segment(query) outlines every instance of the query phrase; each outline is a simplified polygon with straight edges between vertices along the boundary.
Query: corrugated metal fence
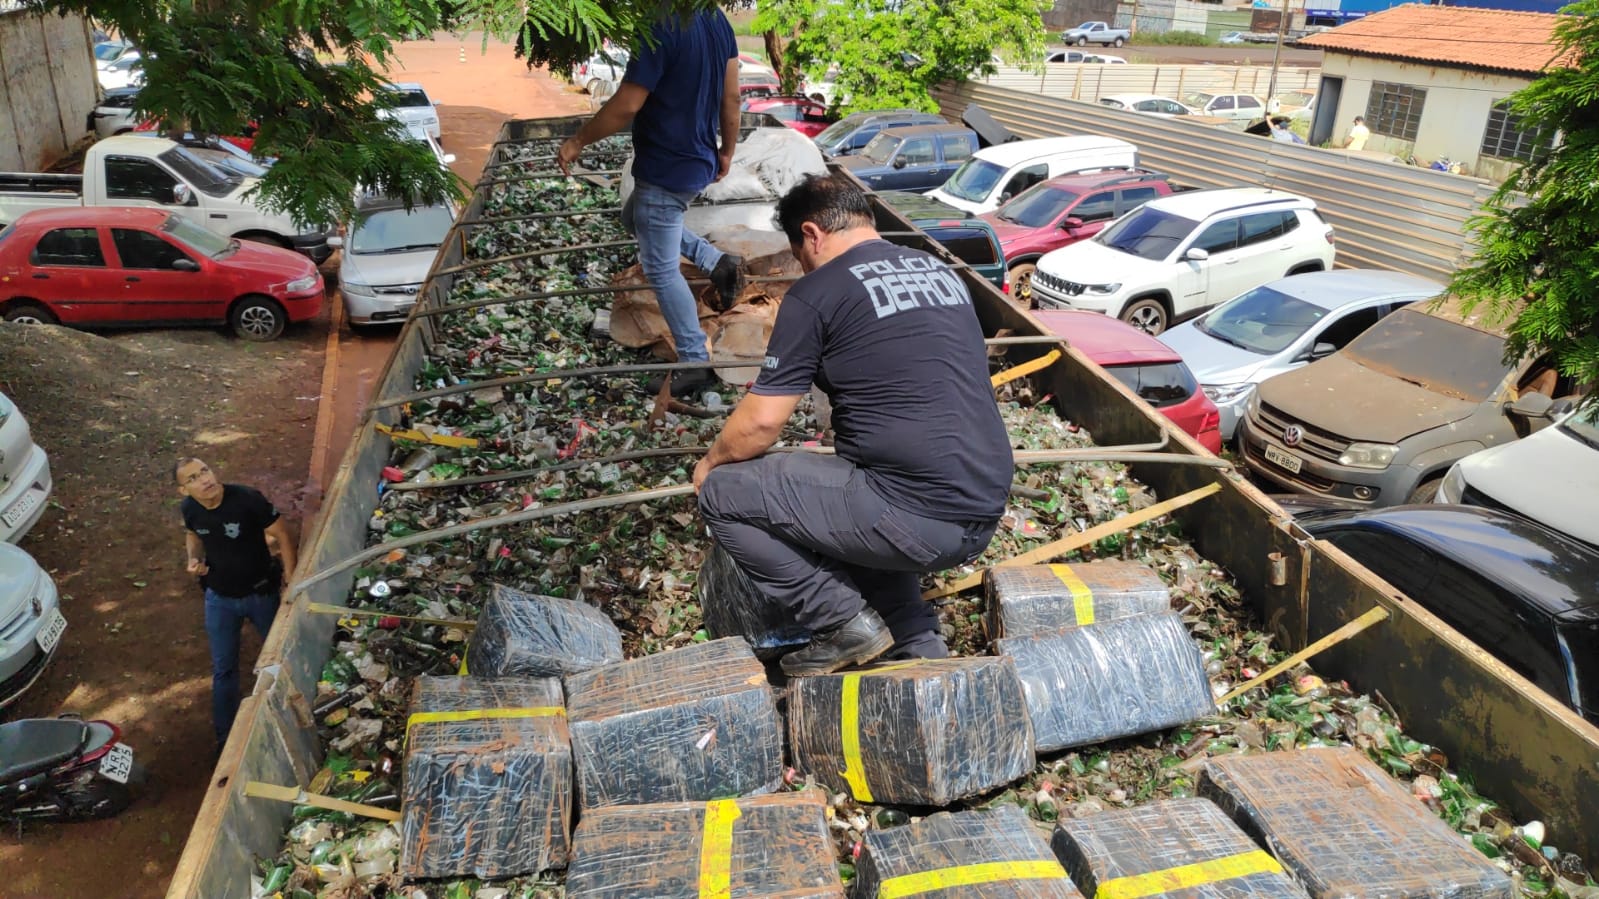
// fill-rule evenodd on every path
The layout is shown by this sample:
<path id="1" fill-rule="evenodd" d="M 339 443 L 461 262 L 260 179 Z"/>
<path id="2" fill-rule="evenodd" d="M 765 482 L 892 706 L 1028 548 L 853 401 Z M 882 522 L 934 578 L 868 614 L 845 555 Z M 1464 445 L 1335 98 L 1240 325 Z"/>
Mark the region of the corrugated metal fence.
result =
<path id="1" fill-rule="evenodd" d="M 975 83 L 934 93 L 945 116 L 957 121 L 969 103 L 978 104 L 1018 136 L 1029 138 L 1076 133 L 1092 133 L 1122 138 L 1138 145 L 1141 165 L 1170 174 L 1176 181 L 1200 187 L 1259 186 L 1296 193 L 1313 199 L 1337 232 L 1339 266 L 1399 270 L 1447 282 L 1469 249 L 1464 223 L 1478 211 L 1495 186 L 1482 180 L 1215 129 L 1073 101 Z"/>
<path id="2" fill-rule="evenodd" d="M 1264 99 L 1270 85 L 1270 69 L 1266 66 L 1101 64 L 1097 63 L 1047 63 L 1041 72 L 1003 66 L 996 74 L 973 83 L 991 87 L 1011 89 L 1058 98 L 1096 101 L 1102 97 L 1124 94 L 1152 94 L 1176 98 L 1189 91 L 1249 93 Z M 1321 70 L 1315 67 L 1283 67 L 1278 72 L 1277 92 L 1317 89 Z M 1091 46 L 1077 49 L 1092 53 L 1099 53 L 1099 48 Z"/>

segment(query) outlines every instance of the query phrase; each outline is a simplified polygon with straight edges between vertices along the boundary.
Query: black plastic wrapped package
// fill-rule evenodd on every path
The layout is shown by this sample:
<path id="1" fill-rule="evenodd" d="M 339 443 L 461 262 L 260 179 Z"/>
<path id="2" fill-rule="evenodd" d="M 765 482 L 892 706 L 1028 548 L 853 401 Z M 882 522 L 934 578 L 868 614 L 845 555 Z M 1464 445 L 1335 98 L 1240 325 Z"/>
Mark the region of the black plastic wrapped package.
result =
<path id="1" fill-rule="evenodd" d="M 743 639 L 714 640 L 588 671 L 565 678 L 581 809 L 586 810 L 608 806 L 720 799 L 773 790 L 782 779 L 782 724 L 763 667 Z"/>
<path id="2" fill-rule="evenodd" d="M 712 638 L 743 637 L 750 643 L 759 658 L 772 659 L 805 645 L 811 639 L 811 631 L 795 623 L 780 605 L 770 599 L 750 580 L 721 546 L 716 543 L 708 554 L 696 583 L 705 628 Z"/>
<path id="3" fill-rule="evenodd" d="M 572 816 L 573 765 L 560 681 L 548 678 L 510 678 L 492 679 L 422 676 L 414 682 L 406 734 L 400 872 L 407 879 L 449 877 L 503 878 L 566 867 Z"/>
<path id="4" fill-rule="evenodd" d="M 614 623 L 601 611 L 585 603 L 562 598 L 527 593 L 496 584 L 477 620 L 466 653 L 466 673 L 479 677 L 523 676 L 538 677 L 560 677 L 623 660 L 621 636 Z"/>
<path id="5" fill-rule="evenodd" d="M 574 851 L 564 893 L 570 899 L 698 899 L 707 895 L 733 899 L 842 899 L 844 894 L 825 820 L 826 800 L 818 789 L 801 791 L 698 803 L 678 803 L 610 807 L 585 813 L 574 836 Z"/>
<path id="6" fill-rule="evenodd" d="M 1004 638 L 993 642 L 993 652 L 1012 658 L 1021 681 L 1039 752 L 1046 752 L 1164 729 L 1185 723 L 1214 711 L 1214 702 L 1201 653 L 1176 613 L 1168 611 L 1026 636 Z"/>
<path id="7" fill-rule="evenodd" d="M 1315 899 L 1352 896 L 1387 896 L 1411 899 L 1510 899 L 1515 893 L 1511 879 L 1405 789 L 1356 749 L 1341 747 L 1216 757 L 1205 763 L 1198 789 L 1276 856 Z"/>
<path id="8" fill-rule="evenodd" d="M 796 768 L 865 803 L 941 806 L 1001 785 L 1025 775 L 1035 763 L 1033 736 L 1015 667 L 1009 658 L 989 657 L 910 661 L 791 681 L 788 712 L 790 746 Z"/>
<path id="9" fill-rule="evenodd" d="M 1157 895 L 1171 899 L 1304 899 L 1306 893 L 1285 873 L 1284 868 L 1207 799 L 1189 797 L 1103 812 L 1058 822 L 1050 844 L 1077 886 L 1095 899 L 1121 899 Z"/>
<path id="10" fill-rule="evenodd" d="M 1104 560 L 1070 565 L 1058 564 L 991 567 L 985 575 L 986 612 L 985 627 L 991 639 L 1050 631 L 1069 626 L 1083 626 L 1141 614 L 1155 613 L 1170 610 L 1170 592 L 1155 572 L 1143 564 L 1117 560 Z"/>
<path id="11" fill-rule="evenodd" d="M 895 899 L 912 896 L 934 899 L 1079 899 L 1083 896 L 1052 852 L 1045 838 L 1018 807 L 1007 805 L 988 810 L 938 813 L 909 825 L 866 833 L 857 866 L 853 899 Z"/>

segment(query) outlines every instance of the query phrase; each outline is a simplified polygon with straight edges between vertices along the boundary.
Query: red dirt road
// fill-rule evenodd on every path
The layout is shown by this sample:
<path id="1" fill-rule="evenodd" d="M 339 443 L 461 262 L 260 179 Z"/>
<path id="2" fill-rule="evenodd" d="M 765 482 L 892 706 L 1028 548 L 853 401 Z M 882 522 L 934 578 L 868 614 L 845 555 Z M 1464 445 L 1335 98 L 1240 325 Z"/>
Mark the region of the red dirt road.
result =
<path id="1" fill-rule="evenodd" d="M 117 720 L 151 774 L 149 792 L 114 820 L 0 833 L 0 899 L 153 899 L 164 896 L 210 773 L 209 663 L 194 583 L 185 573 L 169 465 L 177 453 L 204 455 L 227 480 L 255 484 L 277 503 L 298 533 L 308 532 L 324 486 L 337 468 L 392 347 L 397 329 L 355 333 L 342 325 L 324 366 L 331 320 L 326 316 L 271 345 L 242 344 L 208 331 L 152 331 L 97 337 L 73 333 L 28 337 L 47 344 L 0 359 L 0 387 L 22 407 L 51 458 L 56 484 L 53 506 L 24 544 L 60 583 L 69 627 L 60 652 L 39 683 L 5 717 L 74 713 Z M 531 72 L 501 43 L 482 51 L 480 37 L 404 43 L 392 80 L 421 82 L 440 103 L 445 149 L 458 157 L 453 169 L 470 183 L 476 178 L 504 119 L 589 112 L 588 98 L 542 72 Z M 260 642 L 247 627 L 243 663 L 251 664 Z"/>

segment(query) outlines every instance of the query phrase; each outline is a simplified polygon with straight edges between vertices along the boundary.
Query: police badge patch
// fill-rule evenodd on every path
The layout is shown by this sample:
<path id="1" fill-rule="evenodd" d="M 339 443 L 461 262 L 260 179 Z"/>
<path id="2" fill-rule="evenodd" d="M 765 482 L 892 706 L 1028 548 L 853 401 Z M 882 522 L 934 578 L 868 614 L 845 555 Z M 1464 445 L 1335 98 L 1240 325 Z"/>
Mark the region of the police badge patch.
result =
<path id="1" fill-rule="evenodd" d="M 224 527 L 225 536 L 231 539 L 237 539 L 240 535 L 241 527 L 239 523 L 226 523 Z"/>

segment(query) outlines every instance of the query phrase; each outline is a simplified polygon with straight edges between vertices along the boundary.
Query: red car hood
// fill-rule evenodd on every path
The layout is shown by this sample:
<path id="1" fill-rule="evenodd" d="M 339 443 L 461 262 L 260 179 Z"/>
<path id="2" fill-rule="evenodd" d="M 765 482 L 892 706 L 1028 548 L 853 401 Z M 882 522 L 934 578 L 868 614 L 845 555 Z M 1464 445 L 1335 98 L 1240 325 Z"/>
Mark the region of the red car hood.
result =
<path id="1" fill-rule="evenodd" d="M 248 241 L 240 241 L 238 249 L 234 252 L 214 261 L 222 268 L 232 270 L 241 270 L 262 281 L 275 283 L 291 281 L 317 273 L 317 268 L 308 258 L 289 250 Z"/>

